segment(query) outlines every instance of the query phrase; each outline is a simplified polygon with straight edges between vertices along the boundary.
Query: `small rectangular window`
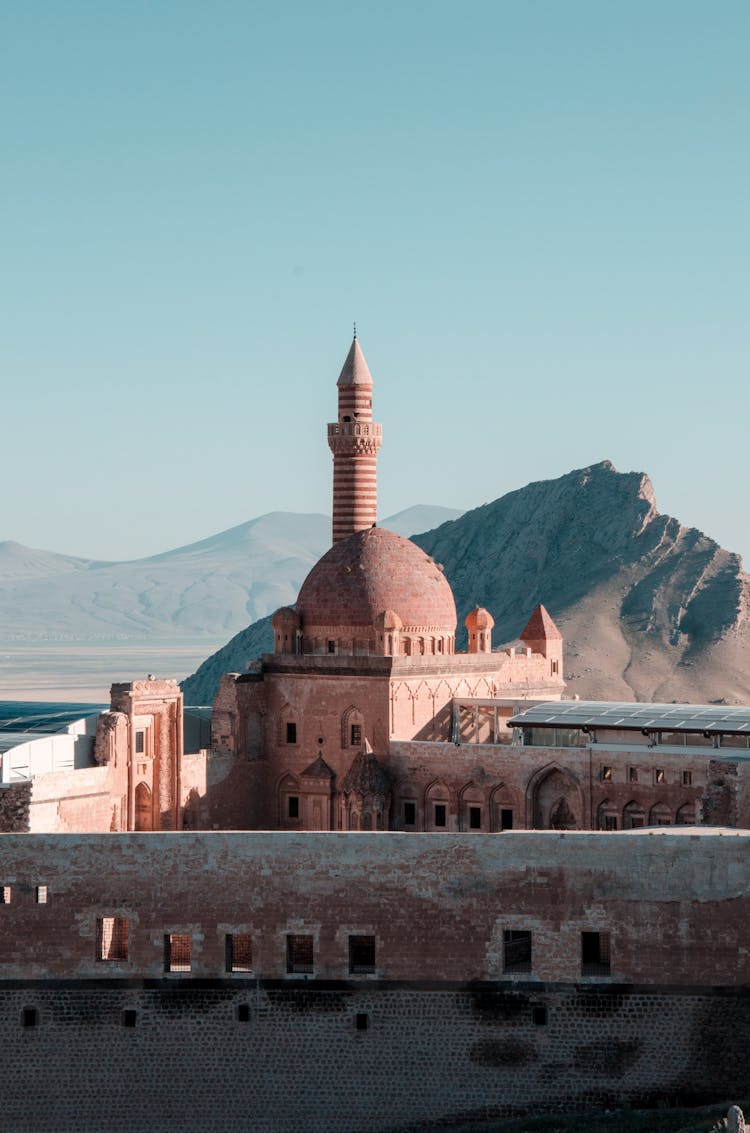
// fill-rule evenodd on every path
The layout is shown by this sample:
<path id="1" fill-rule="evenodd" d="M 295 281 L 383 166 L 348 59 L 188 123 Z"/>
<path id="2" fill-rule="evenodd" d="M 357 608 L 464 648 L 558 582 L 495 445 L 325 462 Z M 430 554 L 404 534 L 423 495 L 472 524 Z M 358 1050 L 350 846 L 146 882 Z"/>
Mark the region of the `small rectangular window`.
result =
<path id="1" fill-rule="evenodd" d="M 299 819 L 299 796 L 288 796 L 288 819 Z"/>
<path id="2" fill-rule="evenodd" d="M 22 1011 L 22 1026 L 25 1028 L 32 1028 L 38 1026 L 38 1010 L 33 1007 L 25 1007 Z"/>
<path id="3" fill-rule="evenodd" d="M 602 781 L 611 781 L 612 777 L 612 766 L 602 765 L 600 775 Z"/>
<path id="4" fill-rule="evenodd" d="M 165 935 L 165 970 L 169 972 L 183 972 L 191 970 L 191 934 L 171 933 Z"/>
<path id="5" fill-rule="evenodd" d="M 252 939 L 251 934 L 226 934 L 226 961 L 227 971 L 234 972 L 251 972 L 253 968 Z"/>
<path id="6" fill-rule="evenodd" d="M 408 802 L 404 802 L 404 825 L 408 826 L 412 826 L 416 825 L 416 803 L 407 801 Z"/>
<path id="7" fill-rule="evenodd" d="M 46 904 L 48 901 L 48 886 L 46 885 L 38 885 L 36 888 L 36 902 L 39 904 Z"/>
<path id="8" fill-rule="evenodd" d="M 654 780 L 656 784 L 663 784 L 665 780 L 665 774 L 663 769 L 657 768 L 654 772 Z"/>
<path id="9" fill-rule="evenodd" d="M 688 770 L 684 770 L 682 773 L 682 782 L 683 786 L 692 786 L 692 772 Z"/>
<path id="10" fill-rule="evenodd" d="M 350 740 L 351 746 L 359 746 L 362 742 L 362 724 L 352 724 L 350 727 Z"/>
<path id="11" fill-rule="evenodd" d="M 97 919 L 97 960 L 123 962 L 128 960 L 128 919 L 120 917 L 105 917 Z"/>
<path id="12" fill-rule="evenodd" d="M 513 829 L 513 810 L 508 808 L 501 808 L 500 813 L 500 830 L 503 831 Z"/>
<path id="13" fill-rule="evenodd" d="M 549 1011 L 547 1006 L 543 1005 L 537 1005 L 532 1008 L 532 1020 L 534 1025 L 539 1026 L 544 1026 L 548 1025 L 549 1017 Z"/>
<path id="14" fill-rule="evenodd" d="M 610 934 L 606 931 L 597 932 L 591 931 L 582 931 L 581 936 L 582 975 L 603 976 L 610 975 L 611 960 L 610 941 Z"/>
<path id="15" fill-rule="evenodd" d="M 358 1031 L 367 1031 L 369 1024 L 369 1015 L 363 1012 L 355 1013 L 355 1029 Z"/>
<path id="16" fill-rule="evenodd" d="M 481 820 L 481 807 L 473 806 L 469 808 L 469 828 L 472 830 L 480 830 L 482 825 Z"/>
<path id="17" fill-rule="evenodd" d="M 634 767 L 630 767 L 628 770 L 628 781 L 631 783 L 638 783 L 638 769 Z"/>
<path id="18" fill-rule="evenodd" d="M 336 645 L 335 640 L 328 640 L 327 645 L 327 652 L 330 654 L 334 654 L 336 651 Z"/>
<path id="19" fill-rule="evenodd" d="M 249 1003 L 238 1004 L 237 1011 L 237 1022 L 246 1023 L 250 1022 L 251 1015 Z"/>
<path id="20" fill-rule="evenodd" d="M 607 831 L 614 831 L 618 829 L 618 820 L 616 815 L 606 814 L 604 817 L 604 829 Z"/>
<path id="21" fill-rule="evenodd" d="M 135 750 L 136 754 L 142 754 L 145 750 L 145 733 L 141 730 L 135 731 Z"/>
<path id="22" fill-rule="evenodd" d="M 349 971 L 353 974 L 370 974 L 375 972 L 376 941 L 374 936 L 368 935 L 349 935 Z"/>
<path id="23" fill-rule="evenodd" d="M 504 972 L 530 972 L 532 964 L 532 937 L 530 931 L 522 930 L 505 930 L 503 935 L 504 961 Z"/>
<path id="24" fill-rule="evenodd" d="M 125 1009 L 122 1014 L 122 1025 L 127 1028 L 132 1028 L 136 1027 L 137 1021 L 137 1013 L 135 1009 Z"/>
<path id="25" fill-rule="evenodd" d="M 297 740 L 297 727 L 296 722 L 286 722 L 286 740 L 287 744 L 296 744 Z"/>
<path id="26" fill-rule="evenodd" d="M 312 935 L 306 934 L 289 934 L 287 938 L 287 973 L 312 974 L 314 970 L 314 943 Z"/>
<path id="27" fill-rule="evenodd" d="M 446 804 L 436 804 L 434 808 L 434 825 L 437 827 L 446 827 Z"/>
<path id="28" fill-rule="evenodd" d="M 11 903 L 12 889 L 10 885 L 0 886 L 0 904 L 4 904 L 6 905 Z"/>

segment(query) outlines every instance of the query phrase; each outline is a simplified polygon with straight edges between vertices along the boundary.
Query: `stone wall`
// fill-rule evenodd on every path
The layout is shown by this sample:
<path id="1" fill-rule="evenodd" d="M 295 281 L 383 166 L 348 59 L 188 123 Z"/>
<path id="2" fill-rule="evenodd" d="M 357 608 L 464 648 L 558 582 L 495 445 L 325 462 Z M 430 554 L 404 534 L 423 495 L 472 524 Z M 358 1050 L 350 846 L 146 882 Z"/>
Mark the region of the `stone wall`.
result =
<path id="1" fill-rule="evenodd" d="M 0 830 L 11 832 L 23 832 L 29 830 L 29 813 L 31 797 L 31 781 L 25 781 L 0 787 Z"/>
<path id="2" fill-rule="evenodd" d="M 33 833 L 50 832 L 71 833 L 85 829 L 94 832 L 105 832 L 118 829 L 120 814 L 113 783 L 112 768 L 108 765 L 53 773 L 34 778 L 31 782 L 31 802 L 28 829 Z"/>
<path id="3" fill-rule="evenodd" d="M 530 1112 L 681 1100 L 716 1101 L 744 1090 L 750 1027 L 750 958 L 743 946 L 750 909 L 750 834 L 685 832 L 601 834 L 522 832 L 476 838 L 466 835 L 227 833 L 4 836 L 0 839 L 0 879 L 7 901 L 0 906 L 0 1039 L 3 1045 L 3 1125 L 12 1131 L 152 1131 L 304 1133 L 415 1130 Z M 609 970 L 589 975 L 582 966 L 582 933 L 608 934 Z M 506 931 L 531 933 L 530 963 L 523 974 L 507 972 Z M 110 917 L 128 922 L 118 959 L 102 959 L 102 921 Z M 311 937 L 310 971 L 288 972 L 288 936 Z M 374 939 L 371 971 L 350 971 L 351 935 Z M 227 971 L 226 935 L 253 941 L 242 971 Z M 180 971 L 165 971 L 165 933 L 190 940 Z"/>
<path id="4" fill-rule="evenodd" d="M 647 1105 L 716 1102 L 746 1094 L 746 1052 L 750 1039 L 750 997 L 747 992 L 713 993 L 631 987 L 584 990 L 569 985 L 493 987 L 358 986 L 352 983 L 292 988 L 241 980 L 231 984 L 148 986 L 124 983 L 31 985 L 22 990 L 1 983 L 0 1031 L 3 1047 L 3 1129 L 21 1133 L 172 1133 L 399 1133 L 457 1126 L 524 1114 Z M 36 1010 L 36 1027 L 23 1026 L 24 1011 Z"/>
<path id="5" fill-rule="evenodd" d="M 286 936 L 304 932 L 314 939 L 310 974 L 322 980 L 348 977 L 348 935 L 374 936 L 376 956 L 371 976 L 391 980 L 472 981 L 504 978 L 504 931 L 528 930 L 533 936 L 531 974 L 546 983 L 582 980 L 581 932 L 609 932 L 611 939 L 611 979 L 617 982 L 724 986 L 750 982 L 750 953 L 739 948 L 750 913 L 750 834 L 745 832 L 697 833 L 687 827 L 684 832 L 599 834 L 513 831 L 502 835 L 436 834 L 421 839 L 404 834 L 177 833 L 114 835 L 4 835 L 0 841 L 0 883 L 12 887 L 12 901 L 0 907 L 0 978 L 26 979 L 31 974 L 52 978 L 163 977 L 165 933 L 184 933 L 192 937 L 191 975 L 213 979 L 225 974 L 225 934 L 242 933 L 252 936 L 255 970 L 270 979 L 287 975 Z M 128 956 L 124 962 L 100 961 L 96 952 L 97 918 L 119 916 L 129 922 Z M 34 900 L 38 885 L 47 886 L 47 903 Z"/>

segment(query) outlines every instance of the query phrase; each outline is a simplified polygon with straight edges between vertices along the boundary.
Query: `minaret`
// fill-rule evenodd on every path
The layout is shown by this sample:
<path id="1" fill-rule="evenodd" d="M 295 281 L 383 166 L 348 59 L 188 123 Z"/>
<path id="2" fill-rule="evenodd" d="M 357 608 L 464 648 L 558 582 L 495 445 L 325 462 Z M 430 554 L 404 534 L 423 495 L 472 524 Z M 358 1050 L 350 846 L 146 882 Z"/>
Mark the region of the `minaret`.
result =
<path id="1" fill-rule="evenodd" d="M 357 338 L 355 326 L 354 338 L 337 383 L 338 389 L 338 422 L 328 424 L 328 442 L 333 454 L 333 544 L 371 526 L 377 519 L 377 454 L 382 442 L 382 425 L 372 422 L 372 379 Z"/>

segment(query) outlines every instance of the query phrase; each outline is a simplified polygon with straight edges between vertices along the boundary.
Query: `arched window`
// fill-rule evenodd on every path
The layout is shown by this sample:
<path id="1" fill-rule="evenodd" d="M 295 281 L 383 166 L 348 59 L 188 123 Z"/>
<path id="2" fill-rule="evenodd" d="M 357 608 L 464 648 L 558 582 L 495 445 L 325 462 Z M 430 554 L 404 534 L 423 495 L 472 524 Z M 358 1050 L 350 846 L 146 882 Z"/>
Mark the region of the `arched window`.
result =
<path id="1" fill-rule="evenodd" d="M 450 793 L 446 784 L 438 780 L 429 785 L 425 793 L 425 828 L 430 831 L 445 831 L 449 830 L 450 810 Z"/>
<path id="2" fill-rule="evenodd" d="M 685 803 L 677 810 L 676 817 L 676 824 L 681 825 L 696 825 L 696 812 L 694 804 L 690 803 Z"/>
<path id="3" fill-rule="evenodd" d="M 277 824 L 280 828 L 295 829 L 301 829 L 303 817 L 302 808 L 302 801 L 298 781 L 293 775 L 287 774 L 279 782 L 277 792 L 278 815 Z"/>
<path id="4" fill-rule="evenodd" d="M 645 812 L 642 806 L 635 801 L 632 801 L 624 807 L 623 814 L 623 829 L 634 829 L 643 827 L 646 823 Z"/>
<path id="5" fill-rule="evenodd" d="M 341 722 L 341 747 L 361 749 L 365 740 L 364 725 L 364 716 L 356 705 L 351 705 L 342 713 Z"/>
<path id="6" fill-rule="evenodd" d="M 277 738 L 280 745 L 297 744 L 300 739 L 298 725 L 295 712 L 288 703 L 284 705 L 279 714 L 278 721 L 278 734 Z"/>
<path id="7" fill-rule="evenodd" d="M 471 782 L 464 786 L 460 794 L 460 830 L 470 832 L 479 832 L 488 827 L 484 791 Z"/>
<path id="8" fill-rule="evenodd" d="M 602 830 L 618 830 L 618 812 L 613 803 L 608 800 L 604 800 L 599 806 L 597 814 L 597 829 Z"/>
<path id="9" fill-rule="evenodd" d="M 670 809 L 663 803 L 657 803 L 652 807 L 649 818 L 649 826 L 667 826 L 672 825 L 672 815 Z"/>

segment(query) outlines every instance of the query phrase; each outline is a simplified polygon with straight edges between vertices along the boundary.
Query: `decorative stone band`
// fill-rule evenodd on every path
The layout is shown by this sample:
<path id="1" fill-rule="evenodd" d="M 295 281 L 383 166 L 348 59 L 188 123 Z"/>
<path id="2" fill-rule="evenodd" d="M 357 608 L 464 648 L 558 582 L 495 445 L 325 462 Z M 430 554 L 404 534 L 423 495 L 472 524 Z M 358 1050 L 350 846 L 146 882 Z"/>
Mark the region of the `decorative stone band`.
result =
<path id="1" fill-rule="evenodd" d="M 329 436 L 329 446 L 335 455 L 376 455 L 382 444 L 382 437 Z"/>

